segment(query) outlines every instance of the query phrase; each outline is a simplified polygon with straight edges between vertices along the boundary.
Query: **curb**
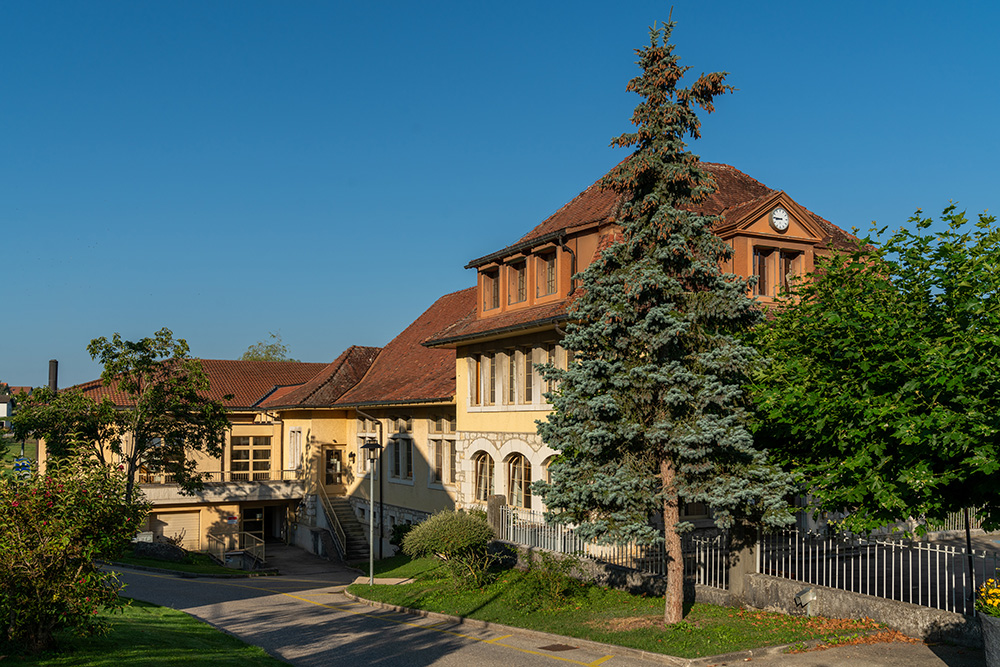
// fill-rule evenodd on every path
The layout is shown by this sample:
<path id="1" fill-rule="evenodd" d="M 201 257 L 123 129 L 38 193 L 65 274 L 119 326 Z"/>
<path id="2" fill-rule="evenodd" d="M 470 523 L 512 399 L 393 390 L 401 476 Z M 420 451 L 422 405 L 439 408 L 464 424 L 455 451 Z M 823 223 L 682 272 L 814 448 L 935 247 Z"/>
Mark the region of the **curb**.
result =
<path id="1" fill-rule="evenodd" d="M 349 592 L 345 589 L 342 593 L 345 597 L 372 607 L 440 621 L 444 621 L 463 626 L 525 636 L 542 641 L 555 643 L 569 642 L 580 647 L 657 662 L 674 667 L 710 667 L 721 662 L 734 661 L 747 661 L 764 656 L 784 654 L 791 648 L 805 646 L 808 650 L 824 643 L 822 640 L 816 639 L 782 645 L 689 659 L 627 647 L 532 630 L 485 621 L 392 605 L 362 598 Z"/>
<path id="2" fill-rule="evenodd" d="M 226 574 L 197 573 L 180 571 L 171 569 L 129 564 L 119 562 L 97 561 L 103 565 L 135 570 L 175 575 L 181 578 L 193 579 L 196 578 L 208 578 L 227 579 L 250 578 L 270 576 L 280 576 L 280 572 L 276 568 L 272 568 L 249 572 Z"/>

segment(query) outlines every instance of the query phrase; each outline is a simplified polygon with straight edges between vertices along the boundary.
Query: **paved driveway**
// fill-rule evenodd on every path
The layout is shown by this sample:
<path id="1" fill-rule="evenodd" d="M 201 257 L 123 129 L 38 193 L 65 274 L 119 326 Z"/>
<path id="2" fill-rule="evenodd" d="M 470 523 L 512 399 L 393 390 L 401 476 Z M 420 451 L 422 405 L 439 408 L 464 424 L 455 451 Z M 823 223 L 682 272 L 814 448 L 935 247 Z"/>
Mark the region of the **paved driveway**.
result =
<path id="1" fill-rule="evenodd" d="M 614 667 L 686 664 L 666 657 L 646 661 L 620 649 L 580 647 L 571 639 L 484 630 L 384 611 L 350 601 L 341 591 L 358 576 L 358 572 L 331 564 L 291 547 L 269 552 L 269 559 L 286 575 L 241 579 L 188 578 L 121 568 L 122 578 L 128 585 L 125 595 L 187 612 L 245 640 L 294 665 L 378 665 L 386 667 L 436 665 L 447 667 L 492 667 L 582 665 Z M 742 659 L 713 663 L 720 665 L 752 664 L 807 667 L 859 665 L 881 665 L 970 667 L 982 664 L 982 652 L 920 645 L 893 644 L 843 648 L 798 655 L 755 656 L 752 661 Z"/>

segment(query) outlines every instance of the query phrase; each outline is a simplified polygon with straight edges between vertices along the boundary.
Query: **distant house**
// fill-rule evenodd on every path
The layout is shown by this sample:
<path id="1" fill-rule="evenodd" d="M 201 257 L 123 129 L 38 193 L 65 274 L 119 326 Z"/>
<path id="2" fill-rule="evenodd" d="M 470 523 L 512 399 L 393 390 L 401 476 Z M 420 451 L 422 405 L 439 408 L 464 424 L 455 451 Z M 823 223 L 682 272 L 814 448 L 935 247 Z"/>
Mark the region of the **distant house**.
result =
<path id="1" fill-rule="evenodd" d="M 0 382 L 0 429 L 8 429 L 12 426 L 9 419 L 13 414 L 16 407 L 16 398 L 20 393 L 31 394 L 32 387 L 18 386 L 10 386 L 4 383 Z"/>

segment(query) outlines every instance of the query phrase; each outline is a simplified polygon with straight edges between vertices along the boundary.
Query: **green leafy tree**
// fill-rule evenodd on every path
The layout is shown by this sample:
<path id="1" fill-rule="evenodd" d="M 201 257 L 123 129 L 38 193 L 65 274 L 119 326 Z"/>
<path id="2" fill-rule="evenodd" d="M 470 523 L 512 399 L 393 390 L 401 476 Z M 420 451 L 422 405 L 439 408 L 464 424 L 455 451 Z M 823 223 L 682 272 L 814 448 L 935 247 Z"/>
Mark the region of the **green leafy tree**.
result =
<path id="1" fill-rule="evenodd" d="M 103 384 L 120 392 L 124 399 L 115 406 L 110 423 L 106 424 L 101 442 L 124 467 L 127 479 L 126 500 L 131 500 L 137 473 L 141 468 L 167 470 L 186 491 L 201 487 L 203 475 L 196 471 L 196 461 L 187 457 L 188 451 L 201 451 L 216 457 L 221 457 L 229 424 L 222 402 L 206 397 L 210 383 L 199 360 L 190 357 L 188 343 L 183 339 L 174 340 L 170 329 L 163 328 L 152 336 L 134 342 L 123 340 L 117 332 L 110 341 L 104 337 L 92 340 L 88 347 L 89 354 L 105 366 L 101 376 Z"/>
<path id="2" fill-rule="evenodd" d="M 743 278 L 721 272 L 720 265 L 733 251 L 710 231 L 717 218 L 694 212 L 716 186 L 685 146 L 685 136 L 700 137 L 696 105 L 711 113 L 715 96 L 731 91 L 722 73 L 703 74 L 688 88 L 676 87 L 685 72 L 668 41 L 674 25 L 670 23 L 651 30 L 649 45 L 637 51 L 643 72 L 627 86 L 643 98 L 632 118 L 637 131 L 613 139 L 612 146 L 635 147 L 632 155 L 609 173 L 601 185 L 622 194 L 621 240 L 612 245 L 582 273 L 583 294 L 574 302 L 563 346 L 576 354 L 566 371 L 544 366 L 545 377 L 559 382 L 559 390 L 549 395 L 554 411 L 537 429 L 547 445 L 561 452 L 550 466 L 551 483 L 537 483 L 553 521 L 576 524 L 579 535 L 597 541 L 655 543 L 664 539 L 669 562 L 664 620 L 671 624 L 682 620 L 683 586 L 679 508 L 684 501 L 710 503 L 721 526 L 731 525 L 735 517 L 772 522 L 788 521 L 784 497 L 790 480 L 767 465 L 765 453 L 756 449 L 748 428 L 743 383 L 756 355 L 737 337 L 760 319 Z M 662 516 L 663 534 L 650 521 L 657 515 Z"/>
<path id="3" fill-rule="evenodd" d="M 44 439 L 49 457 L 57 461 L 67 456 L 82 442 L 90 443 L 98 455 L 103 457 L 104 451 L 98 444 L 112 437 L 110 426 L 114 420 L 115 407 L 108 401 L 99 402 L 79 392 L 71 389 L 55 393 L 48 387 L 40 387 L 33 390 L 30 395 L 22 392 L 17 399 L 18 409 L 11 418 L 12 430 L 16 440 L 25 440 L 29 438 Z"/>
<path id="4" fill-rule="evenodd" d="M 297 361 L 299 360 L 289 358 L 287 348 L 283 343 L 280 333 L 270 332 L 269 334 L 270 340 L 262 340 L 250 346 L 239 359 L 245 361 Z"/>
<path id="5" fill-rule="evenodd" d="M 799 475 L 818 509 L 849 512 L 842 525 L 858 533 L 911 517 L 941 520 L 950 512 L 974 505 L 982 507 L 987 527 L 1000 528 L 1000 450 L 1000 235 L 993 216 L 981 215 L 974 226 L 952 205 L 943 212 L 944 231 L 931 232 L 932 220 L 917 212 L 906 227 L 894 232 L 881 247 L 864 246 L 821 262 L 815 275 L 793 287 L 788 304 L 754 332 L 754 341 L 772 361 L 755 376 L 754 393 L 760 416 L 758 438 L 769 443 L 785 465 Z"/>
<path id="6" fill-rule="evenodd" d="M 127 482 L 122 471 L 95 461 L 88 446 L 82 454 L 76 454 L 43 474 L 35 473 L 23 481 L 0 476 L 0 642 L 20 651 L 36 652 L 53 646 L 53 633 L 58 629 L 71 628 L 83 634 L 99 633 L 107 628 L 97 614 L 100 609 L 118 609 L 124 604 L 118 593 L 121 587 L 114 573 L 101 570 L 94 559 L 118 557 L 141 527 L 150 507 L 143 500 L 124 501 Z"/>

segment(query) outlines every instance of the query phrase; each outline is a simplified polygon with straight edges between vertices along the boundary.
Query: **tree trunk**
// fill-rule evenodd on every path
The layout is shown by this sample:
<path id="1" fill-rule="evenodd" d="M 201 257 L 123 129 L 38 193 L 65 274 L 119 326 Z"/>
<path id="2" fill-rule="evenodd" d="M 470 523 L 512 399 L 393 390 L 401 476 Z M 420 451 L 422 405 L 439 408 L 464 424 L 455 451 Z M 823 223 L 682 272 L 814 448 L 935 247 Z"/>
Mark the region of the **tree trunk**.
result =
<path id="1" fill-rule="evenodd" d="M 665 549 L 667 557 L 667 589 L 665 595 L 664 624 L 679 623 L 683 618 L 683 560 L 681 550 L 681 540 L 676 528 L 679 518 L 679 499 L 674 489 L 675 472 L 670 461 L 662 460 L 660 466 L 661 478 L 664 489 L 667 495 L 664 501 L 663 510 Z"/>

